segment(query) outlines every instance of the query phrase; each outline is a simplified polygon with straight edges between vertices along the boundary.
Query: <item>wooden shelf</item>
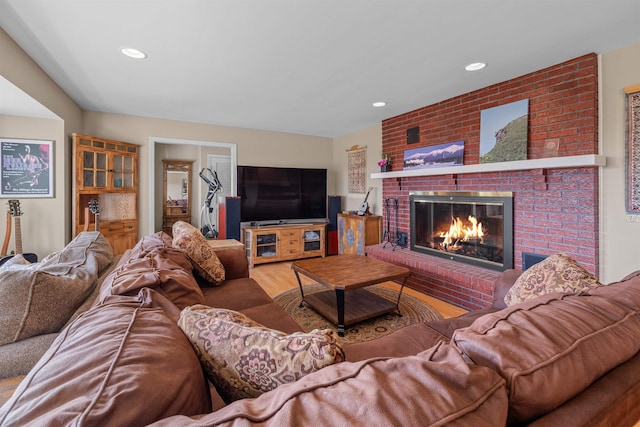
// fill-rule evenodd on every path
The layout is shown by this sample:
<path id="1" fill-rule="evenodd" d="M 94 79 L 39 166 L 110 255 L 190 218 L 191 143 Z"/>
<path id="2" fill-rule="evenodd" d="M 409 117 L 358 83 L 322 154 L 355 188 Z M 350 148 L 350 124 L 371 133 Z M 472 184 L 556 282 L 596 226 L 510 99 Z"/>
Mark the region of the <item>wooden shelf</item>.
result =
<path id="1" fill-rule="evenodd" d="M 345 301 L 344 305 L 349 308 L 344 312 L 344 326 L 348 326 L 377 316 L 395 311 L 397 308 L 396 303 L 381 297 L 368 291 L 364 287 L 350 292 L 345 292 Z M 333 323 L 338 325 L 337 300 L 336 293 L 333 289 L 303 296 L 305 302 Z"/>
<path id="2" fill-rule="evenodd" d="M 373 173 L 369 177 L 373 179 L 398 178 L 407 177 L 473 173 L 492 172 L 524 170 L 554 168 L 593 167 L 602 167 L 606 165 L 606 156 L 594 154 L 536 159 L 482 164 L 475 164 L 458 166 L 400 171 Z"/>
<path id="3" fill-rule="evenodd" d="M 246 249 L 250 269 L 256 264 L 321 256 L 326 257 L 325 242 L 326 223 L 308 224 L 287 224 L 271 226 L 250 226 L 242 227 L 241 233 Z"/>

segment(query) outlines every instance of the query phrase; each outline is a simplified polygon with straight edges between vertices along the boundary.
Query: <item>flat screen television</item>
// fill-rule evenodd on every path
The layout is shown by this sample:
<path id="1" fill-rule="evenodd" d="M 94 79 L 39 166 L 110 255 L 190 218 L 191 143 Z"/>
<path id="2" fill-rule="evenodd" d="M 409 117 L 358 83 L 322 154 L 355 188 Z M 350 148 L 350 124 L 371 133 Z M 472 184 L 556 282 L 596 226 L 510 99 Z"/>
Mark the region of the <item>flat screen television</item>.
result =
<path id="1" fill-rule="evenodd" d="M 253 166 L 238 166 L 237 173 L 237 194 L 240 198 L 240 210 L 241 222 L 280 223 L 295 220 L 317 220 L 326 218 L 327 194 L 327 169 L 290 168 Z"/>

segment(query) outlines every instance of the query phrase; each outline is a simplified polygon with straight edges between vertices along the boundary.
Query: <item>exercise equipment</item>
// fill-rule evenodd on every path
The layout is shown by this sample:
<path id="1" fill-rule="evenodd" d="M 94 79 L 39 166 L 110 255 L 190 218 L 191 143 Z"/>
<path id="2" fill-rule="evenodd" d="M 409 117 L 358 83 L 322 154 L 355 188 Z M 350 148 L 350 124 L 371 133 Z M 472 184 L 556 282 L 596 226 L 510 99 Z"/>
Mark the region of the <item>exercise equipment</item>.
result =
<path id="1" fill-rule="evenodd" d="M 223 187 L 219 179 L 216 171 L 213 171 L 209 168 L 203 168 L 199 173 L 200 178 L 208 185 L 208 190 L 201 209 L 201 220 L 204 224 L 201 228 L 201 233 L 208 239 L 214 239 L 218 237 L 218 232 L 213 225 L 211 219 L 212 214 L 215 209 L 215 207 L 211 205 L 216 194 L 223 191 Z"/>

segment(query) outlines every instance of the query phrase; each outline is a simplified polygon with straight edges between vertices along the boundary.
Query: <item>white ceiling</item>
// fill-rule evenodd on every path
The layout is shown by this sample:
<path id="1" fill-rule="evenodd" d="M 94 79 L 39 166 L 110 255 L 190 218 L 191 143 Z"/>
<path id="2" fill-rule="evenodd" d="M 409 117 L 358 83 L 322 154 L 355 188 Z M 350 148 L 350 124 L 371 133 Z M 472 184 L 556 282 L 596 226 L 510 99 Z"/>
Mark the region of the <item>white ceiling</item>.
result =
<path id="1" fill-rule="evenodd" d="M 332 137 L 344 135 L 405 112 L 547 67 L 591 52 L 602 53 L 640 42 L 640 0 L 209 0 L 0 0 L 0 26 L 85 110 L 170 119 Z M 137 47 L 149 54 L 146 60 L 129 60 L 118 51 L 122 47 Z M 486 69 L 472 73 L 463 70 L 465 64 L 478 61 L 488 62 Z M 379 99 L 389 103 L 379 110 L 370 105 Z"/>

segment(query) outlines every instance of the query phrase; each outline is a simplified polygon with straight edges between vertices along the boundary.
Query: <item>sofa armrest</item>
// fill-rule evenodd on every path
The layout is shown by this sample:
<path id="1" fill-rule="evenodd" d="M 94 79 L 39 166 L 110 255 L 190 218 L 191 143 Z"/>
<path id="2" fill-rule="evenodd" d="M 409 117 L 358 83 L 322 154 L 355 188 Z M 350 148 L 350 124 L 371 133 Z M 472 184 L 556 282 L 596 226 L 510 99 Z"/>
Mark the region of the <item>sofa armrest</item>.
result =
<path id="1" fill-rule="evenodd" d="M 248 261 L 243 247 L 212 247 L 225 269 L 225 280 L 244 278 L 249 278 L 249 272 Z"/>
<path id="2" fill-rule="evenodd" d="M 506 308 L 506 305 L 504 301 L 504 298 L 506 294 L 513 285 L 517 279 L 522 273 L 522 271 L 513 269 L 509 269 L 502 272 L 502 273 L 496 281 L 495 285 L 494 294 L 493 308 L 500 310 Z"/>

